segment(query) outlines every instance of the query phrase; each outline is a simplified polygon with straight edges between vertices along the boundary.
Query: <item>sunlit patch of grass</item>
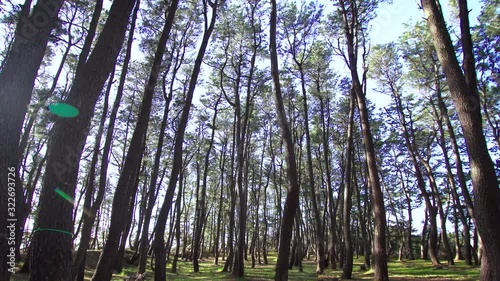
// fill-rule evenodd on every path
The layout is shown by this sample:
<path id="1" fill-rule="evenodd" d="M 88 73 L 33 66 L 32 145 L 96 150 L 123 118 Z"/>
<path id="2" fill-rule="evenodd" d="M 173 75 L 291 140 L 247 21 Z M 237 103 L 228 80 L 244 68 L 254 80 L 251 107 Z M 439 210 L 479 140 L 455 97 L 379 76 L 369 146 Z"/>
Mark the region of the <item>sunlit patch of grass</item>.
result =
<path id="1" fill-rule="evenodd" d="M 449 265 L 443 264 L 438 269 L 429 261 L 423 260 L 414 260 L 412 261 L 392 261 L 388 263 L 390 275 L 394 277 L 414 277 L 431 279 L 434 278 L 447 278 L 450 280 L 479 280 L 479 267 L 468 266 L 462 261 L 456 261 L 456 265 Z"/>

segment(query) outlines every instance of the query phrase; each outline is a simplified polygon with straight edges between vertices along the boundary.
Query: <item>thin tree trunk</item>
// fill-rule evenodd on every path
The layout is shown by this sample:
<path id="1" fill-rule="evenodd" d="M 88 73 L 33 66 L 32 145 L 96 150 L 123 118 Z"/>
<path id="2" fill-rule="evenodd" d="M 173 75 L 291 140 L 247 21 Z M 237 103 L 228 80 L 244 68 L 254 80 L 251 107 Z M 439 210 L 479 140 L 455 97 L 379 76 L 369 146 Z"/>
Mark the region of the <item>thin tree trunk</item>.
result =
<path id="1" fill-rule="evenodd" d="M 386 220 L 384 200 L 380 185 L 378 170 L 368 112 L 365 95 L 357 71 L 357 44 L 353 41 L 357 39 L 358 33 L 356 25 L 359 21 L 358 20 L 357 10 L 352 13 L 352 22 L 349 22 L 346 8 L 343 0 L 338 3 L 340 3 L 342 11 L 344 23 L 344 31 L 348 52 L 348 63 L 350 67 L 353 89 L 356 94 L 357 104 L 361 122 L 361 128 L 368 174 L 369 185 L 371 192 L 372 209 L 374 220 L 373 258 L 374 280 L 380 281 L 384 281 L 388 280 L 386 241 Z"/>
<path id="2" fill-rule="evenodd" d="M 154 251 L 155 257 L 155 281 L 164 281 L 166 278 L 166 255 L 164 241 L 165 226 L 168 213 L 170 209 L 180 170 L 182 167 L 182 158 L 184 137 L 189 117 L 189 113 L 192 105 L 193 96 L 204 55 L 211 35 L 214 28 L 217 15 L 218 1 L 213 2 L 209 2 L 212 9 L 212 17 L 208 26 L 207 12 L 207 2 L 203 1 L 205 20 L 205 28 L 201 44 L 195 61 L 193 70 L 190 79 L 189 85 L 176 134 L 174 144 L 174 154 L 172 162 L 172 169 L 169 182 L 162 207 L 161 207 L 155 229 Z M 174 0 L 175 6 L 176 8 L 178 0 Z"/>
<path id="3" fill-rule="evenodd" d="M 230 196 L 229 217 L 229 230 L 227 245 L 228 243 L 228 255 L 222 272 L 227 272 L 231 271 L 233 266 L 234 250 L 234 242 L 233 244 L 235 233 L 234 235 L 235 223 L 235 215 L 236 199 L 235 188 L 236 184 L 234 172 L 235 153 L 236 137 L 236 132 L 235 128 L 236 124 L 236 115 L 234 115 L 233 121 L 231 157 L 231 168 L 230 170 L 231 174 L 230 179 L 230 183 L 228 187 Z"/>
<path id="4" fill-rule="evenodd" d="M 108 80 L 108 85 L 105 97 L 102 114 L 96 137 L 93 155 L 90 165 L 90 170 L 87 177 L 85 199 L 83 207 L 82 219 L 83 223 L 78 252 L 74 260 L 73 269 L 73 279 L 76 281 L 83 281 L 84 277 L 84 266 L 86 257 L 86 253 L 90 239 L 95 214 L 91 212 L 94 190 L 97 165 L 100 149 L 100 144 L 104 128 L 104 123 L 107 118 L 109 93 L 111 89 L 111 85 L 113 84 L 114 71 L 113 69 Z"/>
<path id="5" fill-rule="evenodd" d="M 429 254 L 427 241 L 427 237 L 428 217 L 428 212 L 426 207 L 426 209 L 424 218 L 424 222 L 422 228 L 420 243 L 421 252 L 420 255 L 421 259 L 427 260 Z"/>
<path id="6" fill-rule="evenodd" d="M 146 238 L 149 236 L 149 226 L 152 212 L 157 195 L 157 182 L 156 178 L 160 164 L 163 148 L 166 128 L 168 119 L 169 107 L 173 97 L 174 83 L 176 75 L 182 64 L 185 52 L 185 48 L 182 48 L 182 55 L 180 50 L 176 50 L 176 55 L 175 64 L 173 68 L 168 95 L 164 86 L 163 93 L 165 101 L 163 117 L 160 129 L 160 134 L 154 161 L 152 177 L 148 193 L 148 202 L 141 236 L 140 251 L 140 256 L 138 270 L 138 274 L 143 274 L 146 270 L 148 242 Z M 171 60 L 168 63 L 168 68 L 163 77 L 164 82 L 163 85 L 165 85 L 165 80 L 171 65 Z M 185 41 L 187 30 L 184 30 L 180 43 Z M 173 43 L 173 49 L 179 44 Z"/>
<path id="7" fill-rule="evenodd" d="M 362 242 L 362 246 L 364 258 L 364 264 L 367 269 L 371 267 L 371 247 L 368 235 L 366 226 L 367 222 L 367 214 L 363 211 L 363 207 L 361 204 L 361 187 L 357 183 L 357 179 L 358 178 L 354 177 L 355 185 L 357 192 L 357 197 L 356 195 L 358 208 L 360 210 L 358 216 L 359 217 L 358 221 L 360 226 Z M 368 203 L 365 199 L 365 208 Z M 362 185 L 366 185 L 365 181 Z M 367 190 L 366 186 L 364 190 Z M 360 169 L 361 171 L 361 166 Z"/>
<path id="8" fill-rule="evenodd" d="M 218 208 L 217 221 L 215 242 L 214 260 L 214 264 L 218 266 L 218 261 L 220 250 L 224 251 L 224 248 L 219 246 L 221 227 L 223 210 L 224 184 L 225 172 L 226 152 L 227 142 L 227 138 L 223 138 L 221 146 L 222 146 L 220 154 L 221 154 L 219 163 L 219 167 L 221 171 L 220 178 L 220 187 L 221 189 L 219 199 Z"/>
<path id="9" fill-rule="evenodd" d="M 176 274 L 177 270 L 177 264 L 179 256 L 180 247 L 180 224 L 182 212 L 181 207 L 181 203 L 183 191 L 184 179 L 184 170 L 182 170 L 179 176 L 179 188 L 176 199 L 175 211 L 173 212 L 176 212 L 175 228 L 176 248 L 175 254 L 173 258 L 171 272 Z"/>
<path id="10" fill-rule="evenodd" d="M 352 279 L 353 259 L 353 250 L 351 232 L 351 219 L 350 214 L 352 206 L 352 183 L 353 149 L 354 112 L 355 110 L 355 96 L 354 89 L 352 88 L 349 96 L 349 112 L 347 134 L 346 163 L 343 200 L 343 230 L 345 261 L 343 265 L 342 279 Z"/>
<path id="11" fill-rule="evenodd" d="M 455 214 L 458 214 L 464 228 L 464 241 L 465 263 L 468 265 L 472 265 L 472 256 L 470 244 L 470 231 L 467 220 L 463 212 L 462 207 L 455 182 L 453 173 L 452 173 L 450 160 L 448 155 L 448 151 L 446 147 L 445 134 L 442 122 L 443 116 L 438 116 L 438 112 L 433 103 L 432 104 L 434 114 L 438 124 L 438 128 L 440 132 L 439 142 L 443 152 L 443 157 L 445 161 L 445 165 L 447 172 L 447 179 L 450 186 L 452 196 L 454 201 L 458 208 Z M 456 242 L 456 257 L 462 257 L 460 247 Z M 441 107 L 441 114 L 443 113 L 443 109 Z M 438 93 L 439 98 L 441 93 Z M 456 237 L 457 242 L 459 237 Z"/>
<path id="12" fill-rule="evenodd" d="M 206 210 L 206 204 L 205 200 L 206 196 L 207 182 L 208 172 L 210 156 L 214 142 L 216 121 L 217 120 L 218 108 L 221 98 L 221 96 L 219 96 L 215 103 L 214 108 L 214 113 L 211 126 L 212 130 L 209 143 L 209 146 L 206 152 L 204 160 L 204 164 L 201 194 L 199 196 L 199 202 L 197 199 L 198 211 L 199 209 L 198 217 L 194 219 L 196 219 L 196 231 L 194 236 L 193 255 L 193 264 L 194 272 L 199 272 L 199 263 L 198 261 L 202 254 L 201 241 L 204 232 L 202 230 L 205 224 Z"/>
<path id="13" fill-rule="evenodd" d="M 435 204 L 436 204 L 441 225 L 441 232 L 442 242 L 445 249 L 448 265 L 454 265 L 453 255 L 450 247 L 449 242 L 447 237 L 446 224 L 447 219 L 443 209 L 441 200 L 437 186 L 436 180 L 435 180 L 432 169 L 429 164 L 429 159 L 424 159 L 418 154 L 420 160 L 426 169 L 427 170 L 427 174 L 432 191 L 433 195 L 435 199 Z"/>
<path id="14" fill-rule="evenodd" d="M 323 146 L 324 154 L 323 152 L 325 167 L 325 175 L 327 183 L 328 209 L 330 216 L 330 227 L 329 256 L 328 260 L 331 265 L 331 269 L 335 270 L 336 268 L 335 235 L 335 231 L 336 217 L 333 194 L 333 190 L 330 167 L 330 160 L 329 145 L 328 141 L 330 120 L 329 114 L 327 114 L 328 118 L 325 118 L 325 111 L 326 110 L 329 111 L 328 103 L 329 105 L 329 100 L 326 101 L 327 107 L 325 109 L 324 100 L 320 97 L 320 101 L 321 119 L 323 132 L 322 136 Z M 316 81 L 316 89 L 319 93 L 320 91 L 319 81 Z"/>
<path id="15" fill-rule="evenodd" d="M 83 238 L 88 236 L 90 238 L 86 233 L 88 227 L 90 233 L 95 220 L 95 214 L 99 211 L 105 192 L 109 154 L 111 149 L 114 128 L 119 107 L 123 94 L 123 90 L 126 76 L 131 55 L 132 40 L 135 28 L 135 24 L 139 7 L 139 1 L 137 1 L 133 12 L 127 42 L 127 47 L 119 82 L 118 88 L 109 119 L 105 142 L 102 153 L 102 157 L 100 170 L 99 181 L 96 197 L 90 209 L 91 216 L 86 217 L 87 221 L 87 226 L 85 226 L 85 220 L 82 232 L 82 239 L 74 262 L 73 273 L 75 277 L 75 281 L 83 281 L 84 275 L 86 253 L 88 246 Z M 96 234 L 99 224 L 99 219 L 96 228 Z M 84 59 L 81 54 L 80 56 L 80 61 Z M 85 52 L 83 49 L 81 53 Z M 98 237 L 95 234 L 94 237 Z"/>

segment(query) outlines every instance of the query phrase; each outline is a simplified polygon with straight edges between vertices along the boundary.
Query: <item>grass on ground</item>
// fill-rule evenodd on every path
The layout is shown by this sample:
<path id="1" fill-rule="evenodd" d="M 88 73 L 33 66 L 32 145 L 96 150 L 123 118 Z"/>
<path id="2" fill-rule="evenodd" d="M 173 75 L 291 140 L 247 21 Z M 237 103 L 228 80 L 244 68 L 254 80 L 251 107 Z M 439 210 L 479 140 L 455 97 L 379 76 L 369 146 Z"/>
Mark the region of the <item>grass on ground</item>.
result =
<path id="1" fill-rule="evenodd" d="M 404 261 L 390 260 L 388 264 L 390 279 L 396 281 L 407 281 L 414 280 L 421 281 L 425 280 L 440 281 L 458 280 L 463 281 L 474 281 L 479 279 L 479 267 L 466 266 L 463 261 L 456 262 L 456 265 L 450 266 L 443 264 L 442 268 L 438 269 L 429 262 L 424 260 Z M 194 273 L 192 263 L 193 262 L 178 260 L 178 274 L 170 273 L 171 263 L 167 263 L 167 280 L 240 280 L 255 281 L 274 280 L 274 268 L 276 260 L 276 253 L 270 253 L 268 259 L 268 265 L 256 264 L 255 268 L 251 268 L 251 261 L 246 261 L 245 278 L 236 279 L 229 273 L 221 272 L 223 267 L 224 261 L 219 260 L 219 265 L 213 265 L 213 259 L 202 259 L 200 263 L 200 273 Z M 289 280 L 329 280 L 334 281 L 339 280 L 342 273 L 342 269 L 334 270 L 326 269 L 325 274 L 317 275 L 315 274 L 316 265 L 313 260 L 303 260 L 303 272 L 300 272 L 295 268 L 289 271 Z M 373 271 L 361 271 L 360 268 L 363 262 L 361 256 L 360 259 L 355 259 L 353 270 L 353 280 L 373 280 Z M 96 265 L 100 251 L 89 251 L 87 261 L 86 276 L 85 280 L 90 280 Z M 124 262 L 124 268 L 122 272 L 113 274 L 112 281 L 123 281 L 129 276 L 134 276 L 136 272 L 136 266 Z M 24 274 L 16 273 L 11 280 L 16 281 L 25 281 L 29 280 L 28 275 Z M 146 273 L 146 280 L 153 280 L 153 273 L 149 267 Z"/>

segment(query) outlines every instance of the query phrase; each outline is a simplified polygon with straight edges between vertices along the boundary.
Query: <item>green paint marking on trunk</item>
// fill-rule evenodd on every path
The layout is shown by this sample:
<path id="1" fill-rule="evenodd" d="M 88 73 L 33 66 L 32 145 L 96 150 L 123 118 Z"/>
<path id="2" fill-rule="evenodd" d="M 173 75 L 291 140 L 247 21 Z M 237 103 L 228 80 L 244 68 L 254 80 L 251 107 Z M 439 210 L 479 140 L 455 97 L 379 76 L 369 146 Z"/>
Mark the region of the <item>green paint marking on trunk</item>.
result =
<path id="1" fill-rule="evenodd" d="M 63 198 L 69 201 L 73 201 L 73 199 L 67 194 L 63 191 L 57 187 L 56 187 L 54 191 Z"/>
<path id="2" fill-rule="evenodd" d="M 56 115 L 60 117 L 66 118 L 70 118 L 75 117 L 79 114 L 79 110 L 75 107 L 66 103 L 58 102 L 59 103 L 55 103 L 48 106 L 49 111 Z"/>

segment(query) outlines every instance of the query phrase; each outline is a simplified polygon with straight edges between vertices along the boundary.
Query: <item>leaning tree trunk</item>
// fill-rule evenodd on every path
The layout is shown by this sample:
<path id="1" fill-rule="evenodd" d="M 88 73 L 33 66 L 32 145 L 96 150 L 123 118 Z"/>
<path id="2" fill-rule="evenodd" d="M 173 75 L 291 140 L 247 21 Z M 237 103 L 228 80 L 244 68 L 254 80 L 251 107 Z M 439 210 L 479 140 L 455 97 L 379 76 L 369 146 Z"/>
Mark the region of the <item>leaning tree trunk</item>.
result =
<path id="1" fill-rule="evenodd" d="M 443 158 L 445 163 L 445 167 L 447 172 L 447 180 L 450 187 L 452 197 L 454 201 L 458 208 L 455 213 L 455 224 L 457 224 L 457 214 L 461 221 L 464 229 L 464 245 L 465 261 L 466 265 L 472 265 L 472 250 L 470 246 L 470 230 L 467 219 L 466 219 L 458 193 L 454 177 L 452 170 L 445 139 L 445 131 L 442 122 L 443 116 L 439 116 L 438 112 L 433 103 L 431 102 L 432 107 L 438 127 L 440 133 L 439 140 L 439 144 L 442 150 L 443 154 Z M 460 246 L 458 242 L 459 240 L 457 234 L 455 238 L 456 242 L 455 244 L 456 250 L 456 258 L 457 260 L 462 258 Z"/>
<path id="2" fill-rule="evenodd" d="M 114 264 L 114 259 L 119 248 L 120 238 L 127 223 L 127 212 L 123 212 L 122 208 L 127 205 L 131 198 L 135 196 L 135 189 L 145 143 L 145 138 L 148 127 L 154 91 L 158 78 L 167 42 L 177 8 L 178 1 L 173 1 L 167 9 L 167 15 L 154 57 L 153 63 L 145 89 L 141 108 L 137 122 L 123 167 L 118 182 L 113 199 L 113 203 L 109 233 L 103 250 L 101 254 L 92 280 L 108 280 L 111 278 Z"/>
<path id="3" fill-rule="evenodd" d="M 354 93 L 355 91 L 361 123 L 361 128 L 368 174 L 368 181 L 371 192 L 372 209 L 374 220 L 373 257 L 374 280 L 380 281 L 384 281 L 388 280 L 386 241 L 386 220 L 384 200 L 381 188 L 371 129 L 365 95 L 357 70 L 357 64 L 358 60 L 355 40 L 358 40 L 357 36 L 364 36 L 358 34 L 359 29 L 358 10 L 354 11 L 351 15 L 353 21 L 348 21 L 348 12 L 345 7 L 344 1 L 339 1 L 342 10 L 344 25 L 344 30 L 347 47 L 348 58 L 347 58 L 350 69 Z"/>
<path id="4" fill-rule="evenodd" d="M 83 281 L 84 277 L 83 273 L 86 253 L 90 239 L 91 232 L 93 225 L 95 215 L 91 211 L 94 194 L 94 189 L 98 159 L 100 150 L 100 144 L 104 128 L 104 124 L 107 117 L 109 95 L 114 75 L 114 70 L 108 80 L 108 84 L 104 102 L 102 116 L 99 125 L 90 166 L 90 170 L 87 176 L 85 196 L 81 221 L 83 223 L 78 252 L 73 262 L 73 279 L 76 281 Z"/>
<path id="5" fill-rule="evenodd" d="M 154 250 L 155 260 L 155 281 L 164 281 L 166 278 L 166 254 L 164 242 L 164 236 L 167 216 L 171 206 L 174 193 L 180 171 L 182 167 L 182 154 L 185 131 L 188 123 L 190 109 L 192 105 L 192 101 L 198 77 L 205 52 L 216 21 L 217 16 L 218 0 L 215 3 L 209 2 L 212 8 L 212 17 L 208 26 L 205 26 L 205 28 L 201 44 L 195 61 L 193 70 L 190 78 L 189 85 L 181 115 L 179 121 L 174 143 L 174 154 L 172 162 L 172 169 L 170 179 L 162 206 L 160 210 L 155 228 Z M 207 2 L 204 1 L 204 12 L 207 16 Z M 173 2 L 179 2 L 175 0 Z"/>
<path id="6" fill-rule="evenodd" d="M 476 225 L 484 247 L 484 254 L 482 258 L 480 280 L 495 280 L 500 274 L 500 191 L 493 163 L 489 154 L 483 131 L 480 103 L 475 76 L 475 65 L 472 50 L 472 43 L 468 21 L 467 1 L 459 0 L 463 52 L 464 51 L 464 74 L 461 69 L 453 48 L 453 44 L 446 26 L 439 2 L 431 0 L 421 0 L 421 2 L 439 59 L 443 68 L 462 128 L 469 157 L 475 200 L 475 210 Z"/>
<path id="7" fill-rule="evenodd" d="M 309 125 L 309 109 L 307 101 L 305 78 L 304 71 L 302 67 L 302 64 L 298 64 L 300 73 L 302 93 L 303 102 L 304 118 L 304 127 L 306 139 L 307 167 L 309 179 L 309 191 L 311 194 L 311 202 L 315 225 L 316 233 L 316 257 L 317 261 L 316 274 L 322 274 L 324 270 L 324 235 L 321 220 L 320 212 L 317 205 L 315 187 L 314 171 L 313 166 L 311 147 L 311 141 Z"/>
<path id="8" fill-rule="evenodd" d="M 30 16 L 28 4 L 20 14 L 20 19 L 16 28 L 14 40 L 4 62 L 0 74 L 0 144 L 2 148 L 0 152 L 0 211 L 0 236 L 8 238 L 7 226 L 14 224 L 14 232 L 19 233 L 22 210 L 21 211 L 22 193 L 18 171 L 18 147 L 23 123 L 31 96 L 38 69 L 43 59 L 50 34 L 57 21 L 57 16 L 64 0 L 57 1 L 37 1 Z M 0 243 L 0 265 L 0 280 L 9 280 L 11 273 L 6 265 L 10 258 L 6 256 L 10 247 L 6 239 L 1 238 Z M 13 212 L 7 212 L 8 202 L 7 195 L 12 191 L 16 193 L 15 199 L 17 209 Z"/>
<path id="9" fill-rule="evenodd" d="M 97 194 L 90 209 L 90 216 L 85 217 L 82 229 L 82 234 L 78 251 L 74 261 L 73 274 L 75 277 L 75 281 L 84 281 L 86 252 L 89 247 L 91 233 L 95 218 L 104 198 L 109 155 L 111 148 L 114 129 L 119 107 L 123 94 L 123 90 L 126 76 L 131 55 L 132 39 L 139 6 L 139 1 L 137 1 L 133 12 L 127 44 L 126 52 L 120 76 L 120 79 L 114 103 L 109 117 L 109 121 L 104 146 L 102 152 L 102 157 L 100 168 L 99 183 L 97 189 Z M 83 56 L 80 55 L 80 61 L 84 60 Z M 99 220 L 97 224 L 99 226 Z M 98 228 L 96 227 L 96 232 Z"/>
<path id="10" fill-rule="evenodd" d="M 278 120 L 282 131 L 282 137 L 286 145 L 287 174 L 289 183 L 290 184 L 285 203 L 281 225 L 278 256 L 276 266 L 275 281 L 282 281 L 288 280 L 288 261 L 290 253 L 290 243 L 292 232 L 292 227 L 299 201 L 299 191 L 300 187 L 297 177 L 297 166 L 295 156 L 294 145 L 289 125 L 287 119 L 284 107 L 279 78 L 279 70 L 276 40 L 276 29 L 277 7 L 276 0 L 271 0 L 270 33 L 271 70 L 274 86 L 275 98 L 275 102 L 277 109 Z"/>
<path id="11" fill-rule="evenodd" d="M 136 0 L 115 1 L 110 9 L 109 16 L 91 55 L 85 65 L 76 73 L 71 90 L 65 102 L 78 108 L 80 114 L 73 118 L 58 119 L 54 125 L 47 150 L 47 164 L 40 199 L 39 207 L 38 228 L 34 231 L 33 246 L 31 256 L 31 265 L 30 280 L 71 280 L 72 258 L 71 254 L 73 225 L 72 217 L 73 205 L 65 199 L 74 197 L 77 181 L 79 162 L 88 132 L 95 105 L 106 80 L 113 68 L 124 39 L 129 16 Z"/>

